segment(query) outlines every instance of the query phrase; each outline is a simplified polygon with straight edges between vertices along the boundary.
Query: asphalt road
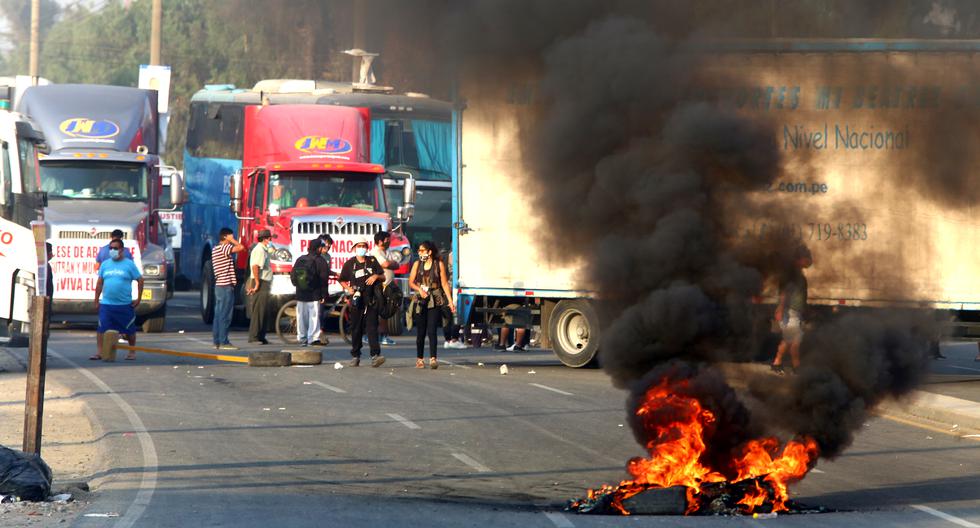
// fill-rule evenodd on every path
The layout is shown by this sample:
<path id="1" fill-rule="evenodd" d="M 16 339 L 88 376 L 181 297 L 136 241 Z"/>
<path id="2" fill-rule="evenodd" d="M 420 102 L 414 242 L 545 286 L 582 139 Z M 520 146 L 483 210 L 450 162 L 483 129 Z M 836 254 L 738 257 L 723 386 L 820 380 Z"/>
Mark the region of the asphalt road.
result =
<path id="1" fill-rule="evenodd" d="M 100 490 L 88 513 L 120 513 L 120 518 L 80 517 L 77 527 L 122 526 L 546 526 L 759 525 L 826 526 L 980 526 L 980 442 L 953 436 L 937 425 L 884 419 L 869 420 L 852 448 L 838 460 L 820 462 L 816 471 L 791 489 L 795 500 L 831 509 L 833 514 L 779 516 L 775 519 L 717 518 L 594 517 L 561 512 L 566 500 L 581 496 L 587 488 L 624 479 L 624 462 L 643 453 L 625 423 L 624 393 L 612 387 L 602 371 L 564 368 L 546 350 L 518 354 L 476 350 L 439 350 L 444 363 L 438 371 L 414 369 L 414 337 L 400 337 L 398 346 L 384 349 L 388 361 L 382 368 L 334 368 L 334 362 L 349 357 L 343 344 L 331 344 L 325 351 L 325 365 L 309 368 L 258 368 L 140 353 L 137 360 L 110 364 L 86 360 L 94 351 L 93 329 L 78 326 L 54 330 L 50 342 L 49 375 L 83 395 L 97 419 L 106 450 L 106 471 L 94 476 Z M 170 307 L 166 334 L 139 335 L 139 344 L 191 351 L 210 351 L 210 329 L 199 321 L 196 294 L 181 293 Z M 232 341 L 244 344 L 245 334 L 233 332 Z M 504 377 L 497 368 L 505 362 L 510 370 Z M 273 345 L 242 350 L 281 348 Z"/>

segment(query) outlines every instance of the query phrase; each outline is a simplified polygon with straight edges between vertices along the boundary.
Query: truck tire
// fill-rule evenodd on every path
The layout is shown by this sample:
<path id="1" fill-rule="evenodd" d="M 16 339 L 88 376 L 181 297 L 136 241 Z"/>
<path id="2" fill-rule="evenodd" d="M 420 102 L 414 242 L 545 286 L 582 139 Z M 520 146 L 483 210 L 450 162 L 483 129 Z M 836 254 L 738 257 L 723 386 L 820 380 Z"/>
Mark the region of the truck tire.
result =
<path id="1" fill-rule="evenodd" d="M 399 336 L 403 335 L 405 328 L 405 321 L 406 313 L 404 309 L 387 319 L 388 336 Z"/>
<path id="2" fill-rule="evenodd" d="M 164 331 L 166 318 L 166 304 L 162 308 L 146 316 L 141 323 L 142 331 L 146 333 L 160 333 Z"/>
<path id="3" fill-rule="evenodd" d="M 552 348 L 558 358 L 564 365 L 576 368 L 594 365 L 597 361 L 599 345 L 601 336 L 599 317 L 591 303 L 585 300 L 576 299 L 561 301 L 556 305 L 549 322 L 549 329 L 552 340 Z"/>
<path id="4" fill-rule="evenodd" d="M 214 319 L 215 304 L 214 281 L 213 269 L 210 260 L 206 260 L 202 268 L 202 283 L 200 291 L 200 303 L 202 319 L 205 324 L 212 324 Z"/>

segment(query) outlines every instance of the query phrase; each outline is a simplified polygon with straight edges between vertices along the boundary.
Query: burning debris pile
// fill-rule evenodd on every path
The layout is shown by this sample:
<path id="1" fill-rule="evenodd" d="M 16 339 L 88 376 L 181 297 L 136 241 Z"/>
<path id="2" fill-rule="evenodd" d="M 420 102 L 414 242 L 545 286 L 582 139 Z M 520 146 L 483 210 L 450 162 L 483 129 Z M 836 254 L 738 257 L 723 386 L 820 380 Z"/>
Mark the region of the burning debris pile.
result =
<path id="1" fill-rule="evenodd" d="M 674 377 L 687 369 L 674 368 L 661 381 L 647 389 L 635 403 L 634 430 L 643 432 L 649 458 L 636 457 L 628 462 L 627 471 L 634 477 L 615 486 L 606 485 L 589 491 L 587 498 L 570 502 L 569 509 L 582 513 L 632 513 L 626 501 L 636 495 L 652 489 L 680 486 L 684 488 L 683 507 L 678 513 L 693 514 L 744 514 L 788 511 L 790 503 L 787 485 L 802 478 L 817 460 L 818 448 L 815 439 L 804 437 L 783 443 L 773 436 L 736 442 L 722 436 L 731 424 L 719 421 L 720 416 L 699 400 L 695 393 L 699 386 L 721 382 L 714 374 L 697 373 L 698 380 Z M 730 402 L 727 418 L 744 417 L 746 412 L 728 391 L 723 399 Z"/>

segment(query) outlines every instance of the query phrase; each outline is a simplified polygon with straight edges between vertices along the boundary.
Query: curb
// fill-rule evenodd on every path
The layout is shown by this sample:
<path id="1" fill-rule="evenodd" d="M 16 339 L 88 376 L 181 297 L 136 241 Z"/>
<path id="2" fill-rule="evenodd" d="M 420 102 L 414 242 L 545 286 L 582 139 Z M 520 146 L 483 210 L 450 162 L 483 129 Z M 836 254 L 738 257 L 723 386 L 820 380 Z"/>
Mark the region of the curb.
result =
<path id="1" fill-rule="evenodd" d="M 882 410 L 900 412 L 952 426 L 956 425 L 961 429 L 970 429 L 980 431 L 980 403 L 968 400 L 922 391 L 914 391 L 908 398 L 901 401 L 885 401 L 878 407 Z"/>

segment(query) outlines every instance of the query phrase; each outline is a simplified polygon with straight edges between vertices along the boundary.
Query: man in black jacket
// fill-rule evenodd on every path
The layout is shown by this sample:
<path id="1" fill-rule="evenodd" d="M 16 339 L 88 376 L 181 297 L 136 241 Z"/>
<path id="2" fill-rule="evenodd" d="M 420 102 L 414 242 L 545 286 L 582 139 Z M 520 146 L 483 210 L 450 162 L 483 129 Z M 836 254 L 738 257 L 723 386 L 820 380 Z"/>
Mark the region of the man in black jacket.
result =
<path id="1" fill-rule="evenodd" d="M 375 285 L 381 286 L 385 278 L 383 266 L 373 257 L 368 254 L 368 239 L 362 238 L 357 241 L 354 247 L 356 256 L 349 259 L 343 266 L 339 279 L 346 292 L 351 296 L 349 311 L 350 315 L 352 348 L 350 366 L 355 367 L 360 364 L 362 337 L 366 331 L 369 343 L 372 367 L 380 367 L 386 359 L 380 354 L 378 330 L 379 318 Z"/>
<path id="2" fill-rule="evenodd" d="M 320 310 L 321 302 L 327 293 L 329 277 L 329 266 L 326 259 L 322 258 L 325 249 L 319 239 L 310 240 L 308 253 L 300 257 L 294 262 L 291 277 L 293 283 L 296 288 L 297 314 L 297 324 L 298 332 L 297 336 L 300 346 L 305 347 L 319 341 L 320 333 Z"/>

